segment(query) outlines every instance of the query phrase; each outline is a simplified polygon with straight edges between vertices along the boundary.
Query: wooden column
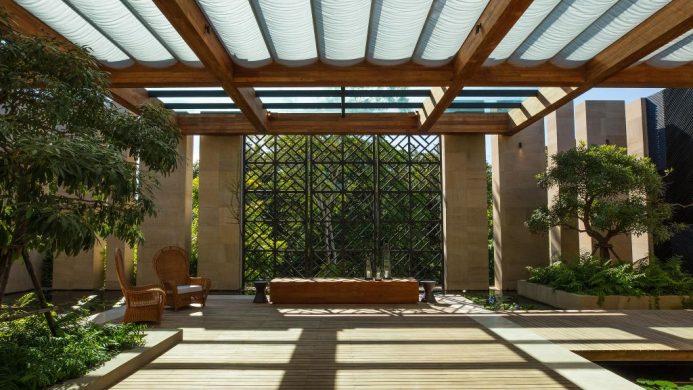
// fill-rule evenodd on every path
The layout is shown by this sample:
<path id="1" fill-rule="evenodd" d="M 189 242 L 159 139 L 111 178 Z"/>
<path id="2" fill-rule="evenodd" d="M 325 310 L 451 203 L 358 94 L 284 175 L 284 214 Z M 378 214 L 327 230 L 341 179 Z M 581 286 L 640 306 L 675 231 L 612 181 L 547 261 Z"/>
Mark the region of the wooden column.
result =
<path id="1" fill-rule="evenodd" d="M 158 212 L 156 217 L 146 219 L 142 226 L 145 242 L 138 246 L 137 261 L 137 284 L 159 283 L 153 268 L 153 257 L 157 251 L 166 246 L 178 246 L 182 248 L 189 254 L 191 241 L 192 201 L 192 136 L 184 136 L 178 147 L 178 151 L 181 156 L 178 167 L 174 172 L 167 176 L 159 178 L 160 186 L 155 195 Z"/>
<path id="2" fill-rule="evenodd" d="M 545 170 L 544 126 L 542 120 L 529 126 L 523 131 L 512 136 L 492 136 L 493 166 L 493 196 L 494 208 L 493 212 L 494 232 L 495 288 L 505 290 L 516 290 L 517 281 L 527 277 L 526 266 L 543 266 L 549 263 L 548 241 L 546 235 L 531 234 L 525 224 L 534 209 L 546 204 L 547 200 L 547 193 L 538 187 L 535 178 L 536 174 Z"/>
<path id="3" fill-rule="evenodd" d="M 212 279 L 213 289 L 230 290 L 241 290 L 241 242 L 240 221 L 241 213 L 240 202 L 242 194 L 242 136 L 200 136 L 200 163 L 198 252 L 198 275 Z"/>
<path id="4" fill-rule="evenodd" d="M 446 279 L 445 286 L 447 290 L 488 290 L 488 262 L 486 194 L 485 136 L 481 134 L 470 134 L 468 135 L 446 135 L 442 137 L 443 171 L 444 223 Z"/>

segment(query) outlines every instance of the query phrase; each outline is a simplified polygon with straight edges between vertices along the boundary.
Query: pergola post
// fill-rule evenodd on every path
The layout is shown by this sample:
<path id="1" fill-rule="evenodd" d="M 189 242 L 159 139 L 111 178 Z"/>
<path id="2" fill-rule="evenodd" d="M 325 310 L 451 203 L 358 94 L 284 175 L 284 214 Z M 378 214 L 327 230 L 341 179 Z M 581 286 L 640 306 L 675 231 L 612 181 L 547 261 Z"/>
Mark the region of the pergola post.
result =
<path id="1" fill-rule="evenodd" d="M 545 170 L 544 126 L 542 121 L 534 123 L 521 132 L 512 136 L 492 135 L 492 144 L 493 160 L 492 164 L 493 188 L 493 204 L 495 275 L 495 288 L 501 290 L 516 290 L 517 281 L 527 277 L 526 266 L 543 266 L 549 263 L 547 235 L 531 234 L 525 223 L 534 209 L 546 204 L 547 200 L 546 192 L 538 187 L 535 178 L 536 174 Z"/>
<path id="2" fill-rule="evenodd" d="M 584 142 L 588 145 L 600 145 L 609 144 L 627 148 L 625 109 L 624 101 L 585 101 L 575 106 L 575 125 L 576 143 Z M 613 245 L 613 250 L 622 261 L 629 262 L 633 260 L 630 235 L 618 235 L 609 242 Z M 579 247 L 580 253 L 591 253 L 594 249 L 594 241 L 585 233 L 579 233 Z M 579 226 L 583 226 L 580 221 Z"/>
<path id="3" fill-rule="evenodd" d="M 215 289 L 230 290 L 241 290 L 241 236 L 240 227 L 242 187 L 242 156 L 243 140 L 242 136 L 200 136 L 199 214 L 198 247 L 198 275 L 211 278 Z"/>
<path id="4" fill-rule="evenodd" d="M 62 253 L 56 255 L 53 261 L 53 274 L 52 289 L 66 289 L 71 290 L 78 289 L 88 290 L 99 289 L 103 286 L 104 276 L 103 257 L 102 259 L 103 242 L 97 239 L 96 243 L 90 250 L 80 252 L 77 256 L 69 256 Z"/>
<path id="5" fill-rule="evenodd" d="M 179 143 L 178 150 L 180 157 L 177 169 L 169 175 L 158 179 L 160 184 L 153 197 L 156 199 L 157 217 L 146 218 L 141 228 L 144 235 L 145 242 L 137 247 L 137 285 L 145 284 L 158 283 L 152 264 L 153 257 L 157 251 L 166 246 L 179 246 L 190 254 L 192 213 L 192 154 L 193 142 L 191 136 L 184 136 Z M 146 171 L 146 167 L 142 167 L 142 171 Z"/>
<path id="6" fill-rule="evenodd" d="M 444 247 L 446 272 L 445 277 L 445 289 L 450 290 L 487 290 L 489 285 L 486 202 L 487 191 L 486 187 L 485 136 L 481 134 L 470 134 L 466 135 L 442 135 L 443 186 L 444 206 Z"/>
<path id="7" fill-rule="evenodd" d="M 572 102 L 565 105 L 547 116 L 547 138 L 546 142 L 547 146 L 548 161 L 549 167 L 552 164 L 551 157 L 557 153 L 568 150 L 575 147 L 574 110 Z M 560 226 L 555 226 L 550 229 L 549 234 L 549 254 L 551 260 L 562 258 L 564 260 L 570 260 L 578 257 L 579 253 L 579 240 L 577 231 Z M 555 197 L 558 196 L 560 189 L 554 186 L 548 189 L 548 204 L 550 208 L 554 203 Z"/>

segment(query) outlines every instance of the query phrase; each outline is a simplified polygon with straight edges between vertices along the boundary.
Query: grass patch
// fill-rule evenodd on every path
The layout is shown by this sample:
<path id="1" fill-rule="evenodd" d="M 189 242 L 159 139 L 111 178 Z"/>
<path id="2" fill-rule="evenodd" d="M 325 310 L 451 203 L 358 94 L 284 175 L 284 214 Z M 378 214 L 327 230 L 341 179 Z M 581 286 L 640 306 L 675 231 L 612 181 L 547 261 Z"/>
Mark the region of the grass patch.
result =
<path id="1" fill-rule="evenodd" d="M 40 389 L 70 379 L 82 376 L 94 368 L 101 365 L 120 352 L 144 344 L 144 332 L 145 326 L 133 324 L 115 324 L 97 325 L 86 320 L 87 310 L 77 309 L 55 317 L 60 333 L 58 337 L 51 337 L 43 315 L 35 315 L 12 321 L 0 322 L 0 389 Z M 17 306 L 29 311 L 34 299 L 33 293 L 26 295 L 17 301 Z"/>

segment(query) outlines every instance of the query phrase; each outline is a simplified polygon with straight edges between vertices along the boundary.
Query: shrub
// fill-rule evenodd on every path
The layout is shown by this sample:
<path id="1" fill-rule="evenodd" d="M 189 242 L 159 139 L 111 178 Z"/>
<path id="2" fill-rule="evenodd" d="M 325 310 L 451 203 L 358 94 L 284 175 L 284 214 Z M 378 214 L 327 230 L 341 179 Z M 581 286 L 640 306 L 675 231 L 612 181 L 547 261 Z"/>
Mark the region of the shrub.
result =
<path id="1" fill-rule="evenodd" d="M 576 262 L 557 262 L 545 267 L 528 267 L 529 275 L 528 281 L 549 286 L 556 289 L 579 294 L 596 295 L 602 297 L 608 295 L 632 295 L 636 296 L 647 295 L 693 295 L 693 276 L 682 271 L 680 258 L 673 258 L 663 264 L 656 259 L 650 259 L 649 264 L 640 266 L 635 266 L 609 260 L 605 260 L 587 255 L 582 255 Z"/>
<path id="2" fill-rule="evenodd" d="M 132 324 L 123 325 L 115 324 L 97 325 L 86 320 L 87 311 L 77 310 L 55 318 L 61 331 L 58 337 L 51 337 L 50 332 L 42 315 L 33 315 L 21 319 L 0 323 L 0 389 L 30 389 L 43 388 L 65 380 L 82 376 L 92 369 L 104 363 L 121 351 L 143 345 L 144 326 Z M 27 308 L 34 300 L 33 293 L 26 295 L 19 300 L 18 305 Z"/>

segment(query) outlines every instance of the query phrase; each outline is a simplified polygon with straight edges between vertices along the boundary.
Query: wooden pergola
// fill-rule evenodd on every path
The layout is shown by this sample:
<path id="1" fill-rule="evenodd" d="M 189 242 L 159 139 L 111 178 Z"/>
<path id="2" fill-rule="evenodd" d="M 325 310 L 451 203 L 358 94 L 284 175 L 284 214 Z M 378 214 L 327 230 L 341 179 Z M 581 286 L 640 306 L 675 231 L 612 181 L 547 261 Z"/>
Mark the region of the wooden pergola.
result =
<path id="1" fill-rule="evenodd" d="M 221 87 L 241 113 L 208 113 L 176 116 L 184 134 L 323 133 L 433 133 L 442 134 L 473 133 L 514 134 L 594 87 L 693 87 L 693 63 L 684 61 L 673 69 L 652 66 L 643 59 L 693 30 L 693 8 L 688 0 L 674 0 L 656 10 L 593 56 L 574 67 L 559 66 L 548 60 L 532 66 L 521 66 L 508 61 L 486 67 L 489 57 L 533 4 L 532 0 L 491 0 L 480 11 L 479 16 L 454 56 L 447 63 L 431 66 L 410 61 L 385 66 L 368 60 L 340 67 L 317 60 L 309 64 L 288 66 L 276 60 L 259 67 L 246 67 L 237 62 L 200 3 L 192 0 L 153 0 L 154 4 L 199 60 L 200 66 L 192 66 L 179 61 L 164 67 L 156 67 L 137 62 L 125 67 L 112 67 L 106 62 L 101 67 L 110 74 L 113 97 L 117 102 L 136 113 L 140 105 L 153 98 L 146 88 L 159 87 Z M 255 87 L 347 87 L 352 86 L 385 87 L 430 87 L 430 92 L 421 105 L 409 112 L 311 113 L 270 112 L 257 95 Z M 504 112 L 451 112 L 447 110 L 465 87 L 538 87 L 537 93 L 524 99 L 519 106 Z M 48 35 L 74 44 L 22 5 L 22 1 L 0 0 L 20 29 L 27 33 Z M 70 0 L 64 0 L 73 10 L 79 10 Z M 144 20 L 130 8 L 145 26 Z"/>

